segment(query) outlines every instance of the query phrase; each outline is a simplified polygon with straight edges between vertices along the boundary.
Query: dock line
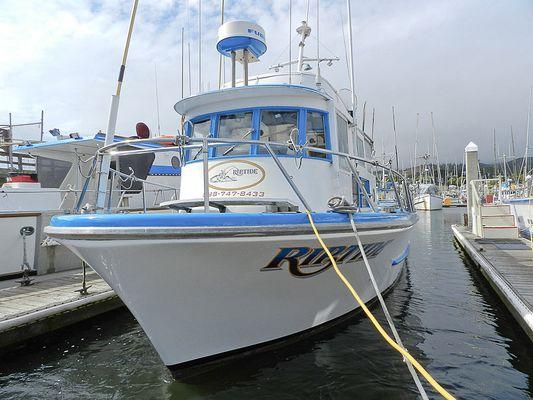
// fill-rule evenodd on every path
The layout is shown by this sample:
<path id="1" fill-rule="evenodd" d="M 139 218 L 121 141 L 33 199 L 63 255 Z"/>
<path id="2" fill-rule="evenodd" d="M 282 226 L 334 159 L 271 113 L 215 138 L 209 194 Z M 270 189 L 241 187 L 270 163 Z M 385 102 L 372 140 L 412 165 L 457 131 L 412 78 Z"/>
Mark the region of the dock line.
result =
<path id="1" fill-rule="evenodd" d="M 440 385 L 424 368 L 418 361 L 403 348 L 390 337 L 371 312 L 350 283 L 340 270 L 334 258 L 326 245 L 322 239 L 314 223 L 311 213 L 307 209 L 306 211 L 307 215 L 315 236 L 327 255 L 335 271 L 340 279 L 350 292 L 356 301 L 377 330 L 389 345 L 397 351 L 410 362 L 435 390 L 447 400 L 455 400 L 455 398 Z"/>

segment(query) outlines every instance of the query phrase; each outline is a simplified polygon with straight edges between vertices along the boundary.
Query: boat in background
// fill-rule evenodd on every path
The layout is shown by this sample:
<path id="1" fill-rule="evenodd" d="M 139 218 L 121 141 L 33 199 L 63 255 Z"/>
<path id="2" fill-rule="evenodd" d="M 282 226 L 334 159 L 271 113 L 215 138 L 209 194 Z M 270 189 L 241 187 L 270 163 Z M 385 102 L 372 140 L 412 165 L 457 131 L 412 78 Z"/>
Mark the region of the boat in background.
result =
<path id="1" fill-rule="evenodd" d="M 94 214 L 55 216 L 45 232 L 63 244 L 85 261 L 106 280 L 138 320 L 163 361 L 176 377 L 184 377 L 213 367 L 221 362 L 267 350 L 312 334 L 345 320 L 361 309 L 341 285 L 327 254 L 317 239 L 310 222 L 314 222 L 336 261 L 365 303 L 377 297 L 363 262 L 362 249 L 372 265 L 379 293 L 392 288 L 400 275 L 409 253 L 410 232 L 417 220 L 404 176 L 380 164 L 364 151 L 367 142 L 371 150 L 372 140 L 354 124 L 355 101 L 350 110 L 342 101 L 337 90 L 318 71 L 314 74 L 304 67 L 304 46 L 311 29 L 304 20 L 297 31 L 300 35 L 300 58 L 288 62 L 297 65 L 296 71 L 261 75 L 248 79 L 248 62 L 257 61 L 266 50 L 265 33 L 259 25 L 245 21 L 229 21 L 220 27 L 217 50 L 232 60 L 232 82 L 229 87 L 185 98 L 173 107 L 181 116 L 183 135 L 175 136 L 175 148 L 151 149 L 130 149 L 123 147 L 160 143 L 161 139 L 135 140 L 109 144 L 98 151 L 99 160 L 138 154 L 177 152 L 181 155 L 180 199 L 166 202 L 167 211 L 132 213 L 101 212 Z M 383 169 L 387 170 L 398 200 L 393 212 L 385 212 L 377 206 L 376 174 Z M 235 62 L 243 63 L 244 80 L 236 81 Z"/>
<path id="2" fill-rule="evenodd" d="M 96 195 L 93 182 L 88 178 L 95 173 L 94 155 L 104 144 L 105 135 L 99 133 L 86 139 L 76 134 L 71 137 L 60 135 L 54 129 L 54 135 L 58 140 L 41 142 L 16 141 L 11 143 L 13 157 L 35 160 L 33 170 L 27 171 L 18 170 L 20 163 L 11 163 L 16 169 L 9 173 L 7 181 L 0 188 L 0 252 L 3 256 L 0 265 L 0 279 L 10 278 L 17 275 L 54 272 L 81 267 L 81 260 L 58 243 L 47 239 L 42 231 L 53 215 L 79 213 L 91 210 L 85 205 L 93 203 Z M 106 202 L 110 209 L 133 210 L 145 207 L 158 207 L 159 203 L 178 198 L 179 194 L 175 187 L 179 182 L 181 170 L 175 163 L 175 154 L 165 153 L 142 159 L 138 156 L 122 158 L 111 174 L 114 180 L 112 195 Z M 117 136 L 116 141 L 126 140 L 130 138 Z M 151 146 L 163 147 L 164 143 Z M 27 264 L 23 269 L 24 258 Z"/>
<path id="3" fill-rule="evenodd" d="M 437 186 L 433 184 L 420 184 L 416 195 L 413 200 L 414 208 L 421 211 L 428 211 L 441 210 L 443 206 L 443 199 L 438 190 Z"/>

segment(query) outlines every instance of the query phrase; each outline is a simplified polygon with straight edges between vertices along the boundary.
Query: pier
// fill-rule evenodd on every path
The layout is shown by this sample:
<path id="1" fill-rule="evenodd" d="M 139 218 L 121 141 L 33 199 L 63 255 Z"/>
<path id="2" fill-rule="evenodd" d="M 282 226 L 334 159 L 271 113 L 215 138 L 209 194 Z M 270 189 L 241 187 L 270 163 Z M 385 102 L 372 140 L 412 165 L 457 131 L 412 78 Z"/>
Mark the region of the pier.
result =
<path id="1" fill-rule="evenodd" d="M 22 286 L 14 280 L 0 282 L 0 352 L 10 350 L 34 337 L 47 334 L 51 332 L 117 308 L 123 305 L 111 288 L 93 271 L 87 272 L 86 279 L 86 295 L 82 285 L 83 270 L 76 270 L 33 277 L 32 285 Z"/>

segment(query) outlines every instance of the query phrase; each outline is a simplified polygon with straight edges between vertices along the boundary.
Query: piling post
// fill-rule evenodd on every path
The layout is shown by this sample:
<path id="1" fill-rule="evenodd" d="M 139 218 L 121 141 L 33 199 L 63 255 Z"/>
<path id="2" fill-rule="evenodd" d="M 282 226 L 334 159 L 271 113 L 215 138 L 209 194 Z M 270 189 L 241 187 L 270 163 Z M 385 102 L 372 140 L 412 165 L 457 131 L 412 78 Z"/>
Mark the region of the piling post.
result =
<path id="1" fill-rule="evenodd" d="M 478 147 L 475 143 L 471 142 L 465 147 L 466 171 L 467 200 L 468 222 L 468 226 L 472 228 L 473 226 L 472 216 L 473 202 L 473 190 L 471 185 L 471 181 L 478 179 L 479 174 L 478 151 Z"/>

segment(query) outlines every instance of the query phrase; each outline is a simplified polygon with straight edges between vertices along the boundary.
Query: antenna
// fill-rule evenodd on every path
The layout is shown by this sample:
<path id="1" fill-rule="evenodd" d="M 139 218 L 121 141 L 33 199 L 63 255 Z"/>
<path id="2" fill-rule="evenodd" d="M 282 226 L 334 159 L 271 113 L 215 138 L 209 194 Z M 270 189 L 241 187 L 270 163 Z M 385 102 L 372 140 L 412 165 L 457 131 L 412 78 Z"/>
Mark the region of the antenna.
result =
<path id="1" fill-rule="evenodd" d="M 362 125 L 362 130 L 364 133 L 365 129 L 366 113 L 366 106 L 367 102 L 365 101 L 363 105 L 363 115 L 362 120 L 363 118 Z"/>
<path id="2" fill-rule="evenodd" d="M 292 0 L 289 0 L 289 45 L 288 50 L 289 58 L 288 62 L 289 74 L 289 86 L 292 82 Z"/>
<path id="3" fill-rule="evenodd" d="M 190 4 L 189 0 L 187 0 L 186 2 L 186 6 L 187 28 L 187 38 L 188 60 L 188 95 L 191 96 L 192 92 L 191 66 L 191 59 L 190 38 Z"/>
<path id="4" fill-rule="evenodd" d="M 158 87 L 157 70 L 156 63 L 154 63 L 154 67 L 155 87 L 156 104 L 157 118 L 157 122 L 158 136 L 161 136 L 160 121 L 159 101 L 158 94 Z"/>
<path id="5" fill-rule="evenodd" d="M 184 96 L 184 29 L 182 26 L 181 31 L 181 97 L 183 100 Z"/>
<path id="6" fill-rule="evenodd" d="M 373 143 L 374 141 L 374 133 L 375 117 L 375 108 L 373 108 L 372 111 L 372 118 L 371 135 L 371 139 Z"/>
<path id="7" fill-rule="evenodd" d="M 222 85 L 222 80 L 223 82 L 222 75 L 223 55 L 219 53 L 219 61 L 218 80 L 218 88 L 221 89 Z M 221 0 L 221 20 L 220 25 L 222 26 L 224 23 L 224 0 Z"/>
<path id="8" fill-rule="evenodd" d="M 198 36 L 199 34 L 198 41 L 198 93 L 202 93 L 202 13 L 201 8 L 202 4 L 202 0 L 198 0 Z"/>
<path id="9" fill-rule="evenodd" d="M 347 6 L 349 29 L 349 39 L 350 57 L 350 61 L 349 65 L 350 69 L 350 85 L 351 91 L 352 109 L 352 113 L 353 121 L 355 125 L 357 124 L 356 119 L 356 108 L 355 85 L 354 63 L 353 46 L 353 35 L 352 28 L 351 5 L 351 0 L 347 0 Z M 398 159 L 397 162 L 398 165 Z"/>
<path id="10" fill-rule="evenodd" d="M 320 1 L 316 0 L 316 4 L 317 20 L 316 27 L 317 25 L 317 38 L 316 36 L 317 42 L 317 61 L 316 82 L 317 87 L 321 84 L 320 79 L 320 40 L 319 42 L 320 34 L 319 26 L 320 17 L 319 19 L 320 11 Z"/>

